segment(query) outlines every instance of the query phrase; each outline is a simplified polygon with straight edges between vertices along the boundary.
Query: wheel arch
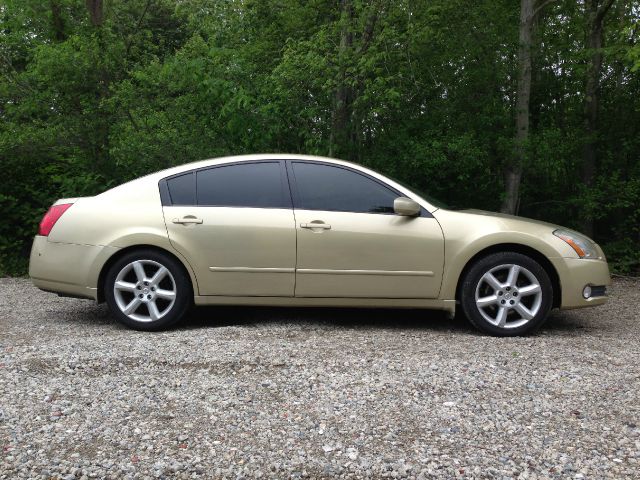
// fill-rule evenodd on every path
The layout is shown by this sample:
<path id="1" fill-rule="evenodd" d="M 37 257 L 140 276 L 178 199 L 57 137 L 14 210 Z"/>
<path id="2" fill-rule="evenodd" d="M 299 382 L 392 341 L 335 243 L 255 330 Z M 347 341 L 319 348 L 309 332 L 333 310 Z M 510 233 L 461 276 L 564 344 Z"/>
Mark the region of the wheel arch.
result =
<path id="1" fill-rule="evenodd" d="M 168 256 L 174 259 L 184 270 L 186 272 L 191 284 L 192 292 L 197 292 L 197 282 L 189 265 L 184 260 L 174 253 L 164 248 L 155 245 L 145 244 L 140 244 L 138 245 L 132 245 L 118 250 L 112 255 L 111 255 L 103 265 L 98 275 L 97 290 L 97 300 L 100 304 L 105 301 L 104 292 L 104 284 L 107 272 L 114 263 L 125 255 L 137 250 L 154 250 L 160 253 Z"/>
<path id="2" fill-rule="evenodd" d="M 502 243 L 489 246 L 479 251 L 467 261 L 460 274 L 457 281 L 455 295 L 457 301 L 459 298 L 460 290 L 462 282 L 466 274 L 475 262 L 484 257 L 491 254 L 501 252 L 513 252 L 528 256 L 540 264 L 544 269 L 551 280 L 553 292 L 553 299 L 552 308 L 560 307 L 562 298 L 562 292 L 560 280 L 558 273 L 556 269 L 546 256 L 536 249 L 526 245 L 514 243 Z"/>

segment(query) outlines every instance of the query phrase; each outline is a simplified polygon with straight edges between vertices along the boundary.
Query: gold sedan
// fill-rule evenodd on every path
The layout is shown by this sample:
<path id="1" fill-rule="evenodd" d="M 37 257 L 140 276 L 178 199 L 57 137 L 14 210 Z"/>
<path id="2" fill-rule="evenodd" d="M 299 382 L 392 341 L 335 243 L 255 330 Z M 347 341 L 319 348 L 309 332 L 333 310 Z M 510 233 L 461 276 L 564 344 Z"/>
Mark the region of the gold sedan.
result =
<path id="1" fill-rule="evenodd" d="M 134 329 L 148 330 L 164 328 L 180 320 L 192 305 L 237 305 L 399 307 L 438 309 L 454 314 L 458 306 L 473 325 L 486 333 L 503 336 L 522 335 L 543 324 L 551 308 L 577 308 L 604 304 L 611 277 L 601 248 L 590 239 L 574 231 L 538 221 L 475 210 L 456 211 L 445 208 L 397 182 L 353 163 L 319 157 L 271 154 L 221 158 L 179 166 L 143 177 L 93 197 L 57 200 L 43 218 L 31 252 L 30 275 L 36 287 L 63 295 L 106 301 L 116 319 Z"/>

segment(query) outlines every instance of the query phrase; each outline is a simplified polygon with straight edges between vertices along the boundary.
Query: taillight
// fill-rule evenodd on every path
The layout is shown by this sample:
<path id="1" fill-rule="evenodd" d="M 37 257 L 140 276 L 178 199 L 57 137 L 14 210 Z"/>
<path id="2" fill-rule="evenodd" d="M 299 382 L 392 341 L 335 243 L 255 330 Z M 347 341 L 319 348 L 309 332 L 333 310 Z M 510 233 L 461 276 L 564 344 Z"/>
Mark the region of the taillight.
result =
<path id="1" fill-rule="evenodd" d="M 51 206 L 40 222 L 38 234 L 44 236 L 48 236 L 56 223 L 66 210 L 74 204 L 69 203 L 67 204 L 60 204 Z"/>

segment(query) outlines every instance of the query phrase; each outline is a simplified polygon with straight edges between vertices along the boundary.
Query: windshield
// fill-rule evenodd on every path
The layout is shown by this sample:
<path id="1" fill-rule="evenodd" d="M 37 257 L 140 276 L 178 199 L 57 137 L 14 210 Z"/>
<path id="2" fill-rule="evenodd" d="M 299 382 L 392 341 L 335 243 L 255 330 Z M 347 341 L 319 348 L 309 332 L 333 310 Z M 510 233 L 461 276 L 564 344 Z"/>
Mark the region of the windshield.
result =
<path id="1" fill-rule="evenodd" d="M 426 200 L 432 205 L 438 208 L 448 209 L 452 209 L 452 207 L 441 201 L 433 197 L 427 193 L 420 189 L 412 185 L 410 185 L 391 176 L 387 176 L 391 179 L 402 186 L 414 192 Z"/>

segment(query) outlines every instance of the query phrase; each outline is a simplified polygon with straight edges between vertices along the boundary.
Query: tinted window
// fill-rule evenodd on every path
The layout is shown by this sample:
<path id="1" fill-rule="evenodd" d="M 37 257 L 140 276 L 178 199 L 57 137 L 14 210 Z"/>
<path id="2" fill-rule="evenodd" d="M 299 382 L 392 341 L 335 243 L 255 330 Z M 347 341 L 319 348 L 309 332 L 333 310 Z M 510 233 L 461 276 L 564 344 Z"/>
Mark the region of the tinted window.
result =
<path id="1" fill-rule="evenodd" d="M 342 211 L 370 213 L 393 213 L 393 202 L 399 195 L 385 186 L 373 180 L 366 176 L 344 168 L 318 164 L 292 162 L 300 205 L 296 205 L 297 208 L 312 210 Z"/>
<path id="2" fill-rule="evenodd" d="M 187 173 L 167 180 L 167 185 L 171 199 L 171 203 L 174 205 L 195 205 L 195 192 L 193 178 L 193 173 Z"/>
<path id="3" fill-rule="evenodd" d="M 279 162 L 263 162 L 232 165 L 197 171 L 197 193 L 199 205 L 252 207 L 277 208 L 290 206 L 286 201 L 284 183 L 281 175 L 282 171 Z"/>

